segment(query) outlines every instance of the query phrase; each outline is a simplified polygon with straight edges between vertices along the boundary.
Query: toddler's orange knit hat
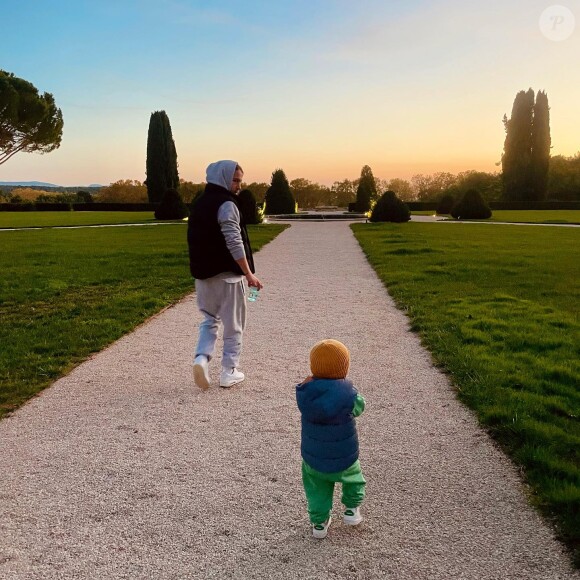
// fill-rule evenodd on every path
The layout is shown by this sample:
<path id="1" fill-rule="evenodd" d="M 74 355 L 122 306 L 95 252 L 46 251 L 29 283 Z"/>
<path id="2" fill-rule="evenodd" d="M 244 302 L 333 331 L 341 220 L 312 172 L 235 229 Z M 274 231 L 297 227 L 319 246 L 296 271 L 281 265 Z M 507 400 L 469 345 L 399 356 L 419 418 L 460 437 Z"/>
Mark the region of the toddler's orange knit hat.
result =
<path id="1" fill-rule="evenodd" d="M 350 356 L 347 347 L 339 341 L 332 339 L 326 339 L 315 344 L 310 353 L 310 361 L 311 371 L 313 376 L 319 378 L 340 379 L 345 378 L 348 372 L 350 361 Z"/>

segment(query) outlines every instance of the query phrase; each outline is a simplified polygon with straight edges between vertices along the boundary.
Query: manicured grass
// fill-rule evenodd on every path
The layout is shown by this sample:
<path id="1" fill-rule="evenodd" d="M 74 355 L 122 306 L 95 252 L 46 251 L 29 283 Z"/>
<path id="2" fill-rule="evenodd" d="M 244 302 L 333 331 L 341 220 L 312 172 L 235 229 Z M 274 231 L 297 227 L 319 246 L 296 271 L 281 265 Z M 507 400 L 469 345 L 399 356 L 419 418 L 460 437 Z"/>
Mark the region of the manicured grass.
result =
<path id="1" fill-rule="evenodd" d="M 479 220 L 482 221 L 493 221 L 519 223 L 561 223 L 580 224 L 580 210 L 493 210 L 492 217 L 487 220 Z M 411 211 L 412 215 L 436 215 L 434 210 L 428 211 Z M 438 216 L 445 217 L 452 220 L 451 216 Z"/>
<path id="2" fill-rule="evenodd" d="M 580 567 L 580 262 L 579 258 L 580 230 L 573 228 L 554 228 L 472 224 L 461 227 L 450 224 L 409 223 L 405 224 L 356 224 L 351 227 L 373 266 L 400 308 L 406 312 L 437 364 L 447 371 L 461 399 L 476 411 L 480 420 L 520 467 L 533 490 L 532 500 L 550 517 L 554 517 L 558 534 L 575 553 L 575 563 Z"/>
<path id="3" fill-rule="evenodd" d="M 0 346 L 0 416 L 12 410 L 72 368 L 92 353 L 100 350 L 163 308 L 177 301 L 195 287 L 189 273 L 185 224 L 170 225 L 119 228 L 53 229 L 0 232 L 0 272 Z M 253 249 L 257 250 L 287 227 L 283 225 L 261 225 L 248 227 Z"/>
<path id="4" fill-rule="evenodd" d="M 517 223 L 535 223 L 576 224 L 580 224 L 580 210 L 493 210 L 492 217 L 485 220 L 462 220 L 465 221 L 491 221 Z M 415 214 L 427 215 L 432 212 L 412 212 Z M 452 220 L 451 216 L 440 216 Z"/>
<path id="5" fill-rule="evenodd" d="M 498 221 L 520 223 L 571 223 L 580 224 L 580 210 L 524 210 L 520 211 L 514 210 L 493 210 L 493 214 L 489 221 Z"/>
<path id="6" fill-rule="evenodd" d="M 0 228 L 42 227 L 59 226 L 94 225 L 132 223 L 146 223 L 156 222 L 152 211 L 143 212 L 110 212 L 100 211 L 52 212 L 36 211 L 34 212 L 0 212 Z"/>

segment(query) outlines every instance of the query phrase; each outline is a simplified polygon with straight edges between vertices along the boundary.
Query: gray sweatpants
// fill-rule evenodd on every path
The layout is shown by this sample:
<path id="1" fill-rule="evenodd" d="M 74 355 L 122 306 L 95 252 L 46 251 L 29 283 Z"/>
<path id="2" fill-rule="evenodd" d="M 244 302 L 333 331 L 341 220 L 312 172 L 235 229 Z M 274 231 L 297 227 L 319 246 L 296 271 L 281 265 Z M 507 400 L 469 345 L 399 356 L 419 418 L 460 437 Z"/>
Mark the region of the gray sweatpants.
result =
<path id="1" fill-rule="evenodd" d="M 204 280 L 195 280 L 198 307 L 204 316 L 199 328 L 199 338 L 194 356 L 204 355 L 211 359 L 214 354 L 220 321 L 223 325 L 223 350 L 222 367 L 229 369 L 239 366 L 239 361 L 242 348 L 242 339 L 246 321 L 246 309 L 245 290 L 243 281 L 235 282 L 228 282 L 219 278 L 212 278 Z"/>

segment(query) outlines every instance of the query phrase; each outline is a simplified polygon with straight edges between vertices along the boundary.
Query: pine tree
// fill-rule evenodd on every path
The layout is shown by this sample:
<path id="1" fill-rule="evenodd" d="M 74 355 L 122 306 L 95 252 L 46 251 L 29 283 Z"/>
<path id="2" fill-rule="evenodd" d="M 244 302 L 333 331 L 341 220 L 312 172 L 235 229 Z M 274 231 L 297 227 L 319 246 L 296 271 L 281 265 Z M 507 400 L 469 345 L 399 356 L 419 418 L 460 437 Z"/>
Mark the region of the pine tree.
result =
<path id="1" fill-rule="evenodd" d="M 536 102 L 534 106 L 534 114 L 532 132 L 532 156 L 533 178 L 533 199 L 538 201 L 543 200 L 547 197 L 548 175 L 550 157 L 551 139 L 550 135 L 549 114 L 548 98 L 545 92 L 539 91 L 536 98 Z"/>
<path id="2" fill-rule="evenodd" d="M 504 123 L 506 134 L 502 159 L 503 198 L 510 201 L 529 200 L 540 200 L 546 198 L 551 141 L 549 123 L 549 111 L 547 95 L 540 90 L 534 103 L 534 91 L 530 88 L 527 92 L 521 91 L 515 97 L 510 120 L 504 115 Z"/>
<path id="3" fill-rule="evenodd" d="M 57 108 L 52 94 L 46 92 L 41 95 L 33 84 L 10 73 L 0 70 L 0 165 L 6 162 L 13 156 L 19 152 L 31 152 L 48 153 L 58 148 L 61 143 L 63 128 L 63 119 L 61 110 Z"/>
<path id="4" fill-rule="evenodd" d="M 366 212 L 370 210 L 373 201 L 376 199 L 377 195 L 376 183 L 371 168 L 366 164 L 361 171 L 361 175 L 356 194 L 356 209 L 360 212 Z"/>
<path id="5" fill-rule="evenodd" d="M 284 214 L 292 214 L 296 213 L 295 202 L 291 192 L 288 180 L 282 169 L 276 169 L 272 175 L 271 184 L 266 193 L 265 198 L 266 206 L 265 213 L 269 215 Z"/>
<path id="6" fill-rule="evenodd" d="M 148 134 L 146 168 L 147 179 L 145 183 L 147 187 L 148 198 L 151 203 L 161 202 L 165 192 L 170 189 L 177 189 L 179 185 L 179 179 L 177 167 L 177 154 L 169 120 L 165 111 L 155 111 L 151 115 Z"/>

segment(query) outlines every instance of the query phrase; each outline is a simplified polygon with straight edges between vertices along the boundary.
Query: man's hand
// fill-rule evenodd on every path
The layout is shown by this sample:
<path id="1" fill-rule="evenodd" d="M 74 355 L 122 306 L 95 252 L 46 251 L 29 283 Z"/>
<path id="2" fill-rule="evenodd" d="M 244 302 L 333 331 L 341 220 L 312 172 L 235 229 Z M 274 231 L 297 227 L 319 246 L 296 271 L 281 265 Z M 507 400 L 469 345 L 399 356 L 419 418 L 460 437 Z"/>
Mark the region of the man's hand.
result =
<path id="1" fill-rule="evenodd" d="M 242 271 L 246 277 L 248 284 L 248 286 L 253 287 L 257 287 L 259 290 L 263 288 L 263 285 L 259 279 L 253 274 L 252 274 L 248 263 L 245 257 L 240 259 L 236 260 L 236 262 L 240 267 Z"/>
<path id="2" fill-rule="evenodd" d="M 250 273 L 246 274 L 246 278 L 248 283 L 248 286 L 253 287 L 257 287 L 258 289 L 259 290 L 263 288 L 263 284 L 261 282 L 255 275 L 250 272 Z"/>

